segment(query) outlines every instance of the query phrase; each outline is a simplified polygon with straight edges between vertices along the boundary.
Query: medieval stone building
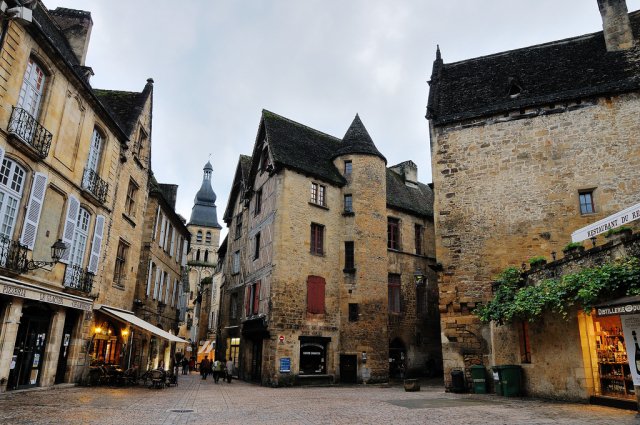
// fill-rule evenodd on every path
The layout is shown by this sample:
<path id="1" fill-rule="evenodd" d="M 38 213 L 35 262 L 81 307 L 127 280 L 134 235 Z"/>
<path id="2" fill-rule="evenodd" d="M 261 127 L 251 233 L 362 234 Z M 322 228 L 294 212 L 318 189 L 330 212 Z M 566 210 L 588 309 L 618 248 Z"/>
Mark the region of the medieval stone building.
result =
<path id="1" fill-rule="evenodd" d="M 133 328 L 137 338 L 153 334 L 169 340 L 182 341 L 168 333 L 135 317 L 132 312 L 147 196 L 150 168 L 153 80 L 149 79 L 140 93 L 93 89 L 89 80 L 94 71 L 84 64 L 93 23 L 89 12 L 59 8 L 50 12 L 41 2 L 29 2 L 31 9 L 9 0 L 9 7 L 22 8 L 21 19 L 1 14 L 0 67 L 0 213 L 3 217 L 0 235 L 0 338 L 3 342 L 0 353 L 0 391 L 78 381 L 93 360 L 126 367 L 125 353 L 131 353 Z"/>
<path id="2" fill-rule="evenodd" d="M 491 282 L 495 275 L 509 265 L 518 266 L 535 255 L 554 258 L 570 240 L 572 231 L 637 203 L 640 186 L 640 135 L 640 58 L 637 43 L 640 32 L 640 12 L 628 14 L 624 0 L 598 0 L 605 31 L 472 59 L 445 64 L 438 49 L 433 67 L 428 104 L 435 198 L 436 255 L 442 267 L 439 276 L 440 304 L 445 378 L 453 368 L 463 368 L 468 372 L 471 365 L 521 364 L 528 394 L 584 400 L 595 393 L 594 378 L 585 371 L 585 365 L 577 315 L 572 316 L 569 323 L 547 320 L 529 333 L 526 326 L 483 326 L 472 310 L 492 297 Z"/>
<path id="3" fill-rule="evenodd" d="M 429 266 L 435 264 L 433 248 L 432 190 L 417 180 L 417 167 L 410 160 L 387 169 L 385 157 L 377 150 L 358 115 L 341 140 L 268 111 L 263 111 L 252 156 L 240 156 L 224 219 L 229 227 L 221 295 L 219 355 L 237 361 L 240 378 L 268 385 L 282 385 L 324 382 L 385 382 L 391 374 L 424 373 L 427 367 L 436 368 L 439 363 L 439 336 L 434 273 Z"/>

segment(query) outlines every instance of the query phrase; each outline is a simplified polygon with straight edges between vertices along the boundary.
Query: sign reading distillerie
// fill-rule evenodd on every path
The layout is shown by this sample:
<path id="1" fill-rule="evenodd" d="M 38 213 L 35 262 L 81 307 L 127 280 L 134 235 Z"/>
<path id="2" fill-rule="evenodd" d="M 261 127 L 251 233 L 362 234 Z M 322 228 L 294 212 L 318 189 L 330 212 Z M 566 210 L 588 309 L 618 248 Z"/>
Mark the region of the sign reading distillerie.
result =
<path id="1" fill-rule="evenodd" d="M 600 317 L 607 316 L 615 316 L 623 314 L 635 314 L 640 313 L 640 301 L 633 302 L 629 302 L 622 304 L 615 305 L 601 306 L 596 307 L 596 316 Z"/>
<path id="2" fill-rule="evenodd" d="M 2 282 L 0 285 L 0 294 L 5 295 L 29 299 L 47 303 L 54 304 L 76 309 L 88 311 L 92 311 L 92 302 L 89 300 L 85 301 L 81 299 L 76 299 L 65 294 L 47 291 L 25 286 L 15 283 Z"/>
<path id="3" fill-rule="evenodd" d="M 579 229 L 572 233 L 572 242 L 579 242 L 599 235 L 611 229 L 619 227 L 635 220 L 640 219 L 640 203 L 605 218 L 597 222 Z"/>

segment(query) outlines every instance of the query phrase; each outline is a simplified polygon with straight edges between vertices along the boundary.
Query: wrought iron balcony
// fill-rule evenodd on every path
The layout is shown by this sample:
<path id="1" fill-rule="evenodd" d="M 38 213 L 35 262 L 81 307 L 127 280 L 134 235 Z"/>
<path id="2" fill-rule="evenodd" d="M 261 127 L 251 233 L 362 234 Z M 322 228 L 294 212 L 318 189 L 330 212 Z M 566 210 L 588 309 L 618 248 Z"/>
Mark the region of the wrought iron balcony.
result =
<path id="1" fill-rule="evenodd" d="M 24 273 L 27 269 L 28 260 L 27 259 L 27 254 L 28 250 L 26 246 L 22 245 L 18 241 L 12 240 L 4 236 L 0 236 L 0 267 L 1 267 L 17 274 Z"/>
<path id="2" fill-rule="evenodd" d="M 14 107 L 12 113 L 8 129 L 8 133 L 14 136 L 22 142 L 29 146 L 38 158 L 45 159 L 48 155 L 52 140 L 52 134 L 45 128 L 32 116 L 25 109 Z"/>
<path id="3" fill-rule="evenodd" d="M 86 293 L 90 293 L 93 285 L 94 274 L 89 272 L 80 266 L 72 265 L 67 265 L 66 268 L 63 283 L 64 287 L 80 291 Z"/>
<path id="4" fill-rule="evenodd" d="M 106 201 L 108 190 L 108 183 L 101 179 L 99 175 L 95 172 L 89 168 L 85 168 L 82 183 L 82 187 L 93 195 L 97 199 L 102 203 Z"/>

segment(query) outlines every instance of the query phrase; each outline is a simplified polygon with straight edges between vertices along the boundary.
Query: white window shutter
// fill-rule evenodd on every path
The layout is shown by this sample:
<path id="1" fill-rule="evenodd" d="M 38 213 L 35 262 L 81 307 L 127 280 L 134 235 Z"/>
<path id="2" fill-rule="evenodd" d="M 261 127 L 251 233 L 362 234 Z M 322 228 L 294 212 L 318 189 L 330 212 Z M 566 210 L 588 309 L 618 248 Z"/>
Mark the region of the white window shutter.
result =
<path id="1" fill-rule="evenodd" d="M 35 244 L 36 234 L 45 196 L 47 183 L 47 176 L 41 173 L 35 173 L 33 183 L 25 217 L 25 220 L 21 237 L 21 243 L 27 246 L 29 250 L 33 250 Z"/>
<path id="2" fill-rule="evenodd" d="M 151 261 L 149 261 L 149 266 L 147 283 L 146 290 L 146 296 L 148 297 L 150 294 L 152 278 L 152 274 L 153 262 Z"/>
<path id="3" fill-rule="evenodd" d="M 158 297 L 158 301 L 162 302 L 163 293 L 164 281 L 164 273 L 162 272 L 161 271 L 160 276 L 159 290 Z"/>
<path id="4" fill-rule="evenodd" d="M 164 302 L 167 303 L 168 303 L 169 299 L 170 289 L 171 284 L 169 276 L 167 274 L 167 279 L 166 283 L 165 292 Z"/>
<path id="5" fill-rule="evenodd" d="M 4 148 L 0 147 L 0 166 L 1 166 L 3 161 L 5 152 Z"/>
<path id="6" fill-rule="evenodd" d="M 70 263 L 69 262 L 70 256 L 73 239 L 80 206 L 80 203 L 78 199 L 72 195 L 69 195 L 67 212 L 65 220 L 65 224 L 63 233 L 62 237 L 62 241 L 67 244 L 67 249 L 64 254 L 60 261 L 66 264 Z"/>
<path id="7" fill-rule="evenodd" d="M 161 211 L 159 204 L 157 208 L 155 223 L 154 224 L 153 231 L 152 240 L 156 240 L 157 231 L 159 223 Z"/>
<path id="8" fill-rule="evenodd" d="M 169 253 L 171 258 L 174 254 L 174 251 L 176 239 L 175 227 L 174 229 L 172 226 L 171 231 L 171 238 L 170 253 Z"/>
<path id="9" fill-rule="evenodd" d="M 97 273 L 101 250 L 101 246 L 103 238 L 105 221 L 105 216 L 99 215 L 96 218 L 94 233 L 91 249 L 89 263 L 87 271 L 95 275 Z"/>
<path id="10" fill-rule="evenodd" d="M 160 232 L 159 246 L 162 247 L 164 246 L 164 239 L 166 223 L 166 218 L 163 214 L 162 216 L 161 233 Z"/>
<path id="11" fill-rule="evenodd" d="M 172 307 L 175 307 L 175 303 L 177 290 L 178 286 L 178 279 L 175 279 L 171 303 Z"/>
<path id="12" fill-rule="evenodd" d="M 153 299 L 157 299 L 158 295 L 159 284 L 160 276 L 160 269 L 158 268 L 156 268 L 156 272 L 154 290 Z"/>
<path id="13" fill-rule="evenodd" d="M 183 248 L 182 261 L 182 266 L 185 267 L 186 267 L 187 263 L 187 254 L 188 244 L 186 240 L 184 240 L 182 248 Z"/>

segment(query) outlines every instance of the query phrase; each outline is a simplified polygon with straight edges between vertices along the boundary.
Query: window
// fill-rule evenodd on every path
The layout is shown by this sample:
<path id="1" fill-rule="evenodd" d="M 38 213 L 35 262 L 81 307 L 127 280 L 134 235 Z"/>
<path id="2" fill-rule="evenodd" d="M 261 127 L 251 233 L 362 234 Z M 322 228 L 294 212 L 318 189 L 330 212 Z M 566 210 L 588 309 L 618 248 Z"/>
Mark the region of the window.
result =
<path id="1" fill-rule="evenodd" d="M 200 230 L 198 230 L 196 238 L 196 242 L 201 243 L 203 239 L 203 232 Z"/>
<path id="2" fill-rule="evenodd" d="M 141 159 L 143 151 L 145 145 L 146 145 L 147 136 L 145 132 L 142 128 L 140 128 L 137 142 L 135 143 L 133 151 L 134 155 Z"/>
<path id="3" fill-rule="evenodd" d="M 242 213 L 241 213 L 236 216 L 235 231 L 235 239 L 237 239 L 241 237 L 242 229 Z"/>
<path id="4" fill-rule="evenodd" d="M 254 245 L 254 260 L 259 258 L 260 253 L 260 249 L 261 235 L 259 231 L 255 236 Z"/>
<path id="5" fill-rule="evenodd" d="M 237 318 L 238 302 L 238 294 L 236 293 L 232 293 L 230 297 L 230 317 L 231 319 L 235 319 Z"/>
<path id="6" fill-rule="evenodd" d="M 416 287 L 416 314 L 419 316 L 423 316 L 427 314 L 427 289 L 424 284 Z"/>
<path id="7" fill-rule="evenodd" d="M 579 192 L 580 210 L 580 214 L 591 214 L 595 213 L 595 209 L 593 199 L 593 190 L 588 190 L 590 191 L 585 191 Z"/>
<path id="8" fill-rule="evenodd" d="M 138 185 L 132 180 L 130 180 L 127 192 L 125 206 L 125 213 L 131 217 L 135 217 L 136 209 L 136 200 L 138 189 Z"/>
<path id="9" fill-rule="evenodd" d="M 205 250 L 204 253 L 204 262 L 208 262 L 209 258 L 208 259 L 209 255 L 209 251 L 207 250 Z"/>
<path id="10" fill-rule="evenodd" d="M 347 194 L 345 195 L 344 196 L 344 212 L 347 213 L 352 213 L 353 211 L 352 199 L 352 195 L 351 194 Z"/>
<path id="11" fill-rule="evenodd" d="M 326 206 L 325 201 L 325 195 L 326 187 L 312 182 L 311 185 L 311 198 L 310 202 L 322 206 Z"/>
<path id="12" fill-rule="evenodd" d="M 90 215 L 87 210 L 81 207 L 79 210 L 70 250 L 70 260 L 69 265 L 81 267 L 83 263 L 88 237 L 88 232 L 90 219 Z"/>
<path id="13" fill-rule="evenodd" d="M 318 276 L 308 276 L 307 283 L 307 312 L 313 314 L 324 314 L 325 302 L 325 279 Z"/>
<path id="14" fill-rule="evenodd" d="M 399 219 L 390 217 L 388 219 L 388 249 L 399 250 L 400 246 L 399 240 L 400 236 L 400 223 Z"/>
<path id="15" fill-rule="evenodd" d="M 259 312 L 260 290 L 261 286 L 261 281 L 259 280 L 254 283 L 247 286 L 245 294 L 245 316 L 248 317 L 252 315 L 257 315 Z"/>
<path id="16" fill-rule="evenodd" d="M 344 164 L 344 175 L 348 180 L 351 176 L 352 172 L 352 161 L 345 161 Z"/>
<path id="17" fill-rule="evenodd" d="M 356 303 L 349 303 L 348 306 L 348 318 L 349 322 L 353 322 L 358 321 L 359 317 L 359 305 Z"/>
<path id="18" fill-rule="evenodd" d="M 87 162 L 87 169 L 97 174 L 101 151 L 102 151 L 103 138 L 97 128 L 94 128 L 91 141 L 90 148 L 89 156 Z"/>
<path id="19" fill-rule="evenodd" d="M 388 291 L 389 313 L 401 313 L 400 301 L 401 276 L 398 274 L 388 274 Z"/>
<path id="20" fill-rule="evenodd" d="M 38 117 L 46 79 L 44 71 L 39 65 L 35 63 L 33 59 L 29 58 L 26 71 L 23 78 L 23 83 L 20 92 L 17 106 L 24 109 L 33 117 L 37 119 Z"/>
<path id="21" fill-rule="evenodd" d="M 207 231 L 205 240 L 206 244 L 211 244 L 212 239 L 212 235 L 210 231 Z"/>
<path id="22" fill-rule="evenodd" d="M 119 286 L 124 286 L 126 275 L 126 262 L 129 245 L 121 239 L 118 245 L 114 273 L 114 283 Z"/>
<path id="23" fill-rule="evenodd" d="M 261 158 L 260 167 L 261 172 L 267 171 L 268 165 L 269 165 L 268 148 L 265 147 L 262 152 L 261 154 Z"/>
<path id="24" fill-rule="evenodd" d="M 240 251 L 236 251 L 233 253 L 232 274 L 236 274 L 239 273 L 240 269 Z"/>
<path id="25" fill-rule="evenodd" d="M 313 223 L 311 225 L 311 236 L 310 240 L 311 250 L 311 254 L 319 255 L 323 255 L 323 244 L 324 230 L 324 226 L 319 224 Z"/>
<path id="26" fill-rule="evenodd" d="M 415 224 L 415 251 L 416 255 L 423 255 L 423 236 L 424 230 L 423 226 L 419 224 Z"/>
<path id="27" fill-rule="evenodd" d="M 354 250 L 354 241 L 345 241 L 345 263 L 344 272 L 351 272 L 355 271 Z"/>
<path id="28" fill-rule="evenodd" d="M 527 321 L 523 321 L 519 323 L 518 331 L 519 330 L 520 353 L 521 359 L 521 363 L 531 363 L 531 352 L 529 336 L 529 327 Z"/>
<path id="29" fill-rule="evenodd" d="M 4 237 L 11 239 L 13 235 L 18 208 L 22 195 L 26 171 L 11 160 L 5 157 L 0 168 L 0 237 Z"/>
<path id="30" fill-rule="evenodd" d="M 254 211 L 254 215 L 258 215 L 259 214 L 261 210 L 262 196 L 262 188 L 255 193 L 255 200 Z"/>
<path id="31" fill-rule="evenodd" d="M 200 249 L 197 249 L 195 255 L 195 261 L 200 261 Z"/>

